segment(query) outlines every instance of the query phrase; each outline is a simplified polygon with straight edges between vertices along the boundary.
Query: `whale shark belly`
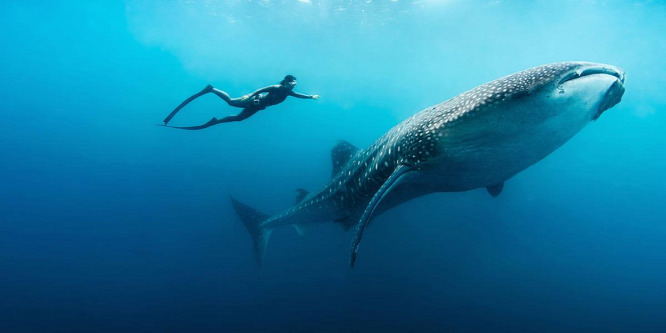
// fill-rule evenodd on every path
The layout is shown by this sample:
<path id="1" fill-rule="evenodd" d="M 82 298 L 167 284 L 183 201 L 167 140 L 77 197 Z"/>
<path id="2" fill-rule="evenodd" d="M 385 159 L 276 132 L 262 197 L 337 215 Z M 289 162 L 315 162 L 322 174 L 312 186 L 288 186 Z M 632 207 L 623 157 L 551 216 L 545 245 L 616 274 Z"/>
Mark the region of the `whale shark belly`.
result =
<path id="1" fill-rule="evenodd" d="M 519 101 L 503 107 L 491 106 L 483 110 L 472 112 L 448 124 L 440 141 L 441 156 L 431 164 L 432 169 L 427 171 L 429 177 L 436 177 L 439 191 L 462 191 L 489 186 L 503 182 L 550 154 L 581 130 L 592 118 L 597 106 L 560 103 L 547 98 L 542 102 L 533 100 Z"/>

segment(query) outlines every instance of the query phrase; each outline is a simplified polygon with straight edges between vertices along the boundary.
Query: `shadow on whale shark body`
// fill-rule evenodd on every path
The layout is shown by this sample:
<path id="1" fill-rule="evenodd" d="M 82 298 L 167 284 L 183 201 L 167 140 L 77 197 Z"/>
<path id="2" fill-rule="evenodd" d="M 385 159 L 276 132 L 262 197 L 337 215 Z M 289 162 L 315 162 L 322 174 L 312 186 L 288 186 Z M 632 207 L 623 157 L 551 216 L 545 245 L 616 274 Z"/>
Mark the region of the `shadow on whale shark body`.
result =
<path id="1" fill-rule="evenodd" d="M 350 265 L 354 266 L 363 232 L 372 218 L 393 207 L 412 199 L 435 192 L 454 192 L 485 188 L 494 198 L 500 194 L 505 181 L 550 154 L 608 109 L 619 103 L 624 92 L 625 72 L 615 66 L 586 62 L 562 62 L 531 68 L 484 84 L 441 103 L 424 109 L 398 124 L 366 149 L 361 150 L 342 140 L 332 149 L 333 170 L 331 180 L 315 193 L 299 189 L 296 204 L 280 213 L 270 216 L 231 198 L 232 205 L 252 236 L 256 259 L 261 263 L 271 231 L 277 226 L 292 225 L 301 234 L 306 224 L 331 221 L 341 224 L 346 230 L 356 228 L 351 248 Z"/>

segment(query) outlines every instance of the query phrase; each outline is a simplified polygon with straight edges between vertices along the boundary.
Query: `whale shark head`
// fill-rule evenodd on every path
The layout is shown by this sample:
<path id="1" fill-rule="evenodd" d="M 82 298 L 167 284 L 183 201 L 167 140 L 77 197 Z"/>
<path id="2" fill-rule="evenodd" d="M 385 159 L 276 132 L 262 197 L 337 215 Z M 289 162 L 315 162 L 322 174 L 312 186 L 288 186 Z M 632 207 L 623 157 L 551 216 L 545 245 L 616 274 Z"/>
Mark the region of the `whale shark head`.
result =
<path id="1" fill-rule="evenodd" d="M 577 107 L 583 112 L 592 112 L 594 121 L 604 112 L 620 102 L 622 96 L 625 90 L 624 86 L 626 75 L 624 71 L 614 66 L 602 64 L 580 62 L 572 64 L 572 68 L 565 70 L 564 69 L 557 79 L 552 81 L 549 88 L 554 90 L 554 98 L 564 99 L 566 103 L 570 103 L 572 107 Z"/>
<path id="2" fill-rule="evenodd" d="M 466 190 L 502 182 L 548 155 L 572 137 L 588 124 L 619 102 L 624 92 L 625 72 L 616 66 L 586 62 L 562 62 L 531 68 L 484 84 L 416 114 L 398 127 L 397 131 L 402 133 L 403 163 L 421 169 L 434 169 L 442 175 L 445 189 Z"/>
<path id="3" fill-rule="evenodd" d="M 619 102 L 624 92 L 625 72 L 616 66 L 586 62 L 562 62 L 532 68 L 487 83 L 464 93 L 435 107 L 435 112 L 441 114 L 435 119 L 445 122 L 454 121 L 461 118 L 480 116 L 494 112 L 502 112 L 505 117 L 525 111 L 521 118 L 555 117 L 571 111 L 579 115 L 589 115 L 591 120 L 597 119 L 599 115 Z M 524 111 L 523 106 L 529 109 Z"/>

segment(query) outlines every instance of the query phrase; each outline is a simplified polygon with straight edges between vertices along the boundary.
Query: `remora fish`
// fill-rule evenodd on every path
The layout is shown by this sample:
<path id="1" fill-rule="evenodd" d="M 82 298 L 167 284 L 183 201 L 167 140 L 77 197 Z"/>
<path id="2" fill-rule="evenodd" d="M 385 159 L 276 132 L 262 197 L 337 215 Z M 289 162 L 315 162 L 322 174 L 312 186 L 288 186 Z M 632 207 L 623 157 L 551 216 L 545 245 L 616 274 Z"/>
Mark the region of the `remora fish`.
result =
<path id="1" fill-rule="evenodd" d="M 300 232 L 303 225 L 316 222 L 335 221 L 348 229 L 356 225 L 356 232 L 352 245 L 350 265 L 354 265 L 363 231 L 374 216 L 411 199 L 435 192 L 453 192 L 484 188 L 494 197 L 500 194 L 505 181 L 550 154 L 608 109 L 619 103 L 624 92 L 625 72 L 615 66 L 585 62 L 564 62 L 535 67 L 484 84 L 439 104 L 426 108 L 400 123 L 366 149 L 360 150 L 346 142 L 341 142 L 332 149 L 333 169 L 331 180 L 318 191 L 311 193 L 301 189 L 295 205 L 276 215 L 269 216 L 233 199 L 232 204 L 252 236 L 257 260 L 261 262 L 271 230 L 281 225 L 293 225 Z"/>

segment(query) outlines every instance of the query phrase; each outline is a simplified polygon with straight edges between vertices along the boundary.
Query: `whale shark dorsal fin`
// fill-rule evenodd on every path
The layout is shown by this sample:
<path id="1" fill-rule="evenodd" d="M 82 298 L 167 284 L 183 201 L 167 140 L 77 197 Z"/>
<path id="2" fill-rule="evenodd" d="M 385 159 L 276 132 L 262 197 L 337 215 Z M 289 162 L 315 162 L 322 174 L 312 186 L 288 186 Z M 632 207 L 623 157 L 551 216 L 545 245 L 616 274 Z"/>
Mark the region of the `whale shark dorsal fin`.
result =
<path id="1" fill-rule="evenodd" d="M 357 227 L 356 234 L 352 243 L 352 249 L 350 259 L 350 266 L 353 267 L 356 259 L 360 242 L 364 231 L 372 217 L 375 210 L 378 205 L 386 195 L 400 179 L 404 175 L 413 169 L 404 165 L 399 165 L 393 172 L 384 182 L 379 189 L 374 195 L 366 207 L 359 220 Z"/>
<path id="2" fill-rule="evenodd" d="M 343 140 L 339 140 L 337 144 L 333 148 L 331 152 L 332 164 L 332 176 L 336 175 L 349 160 L 359 149 L 353 145 Z"/>
<path id="3" fill-rule="evenodd" d="M 310 192 L 307 190 L 301 188 L 297 188 L 299 189 L 296 189 L 297 195 L 296 193 L 296 198 L 295 202 L 298 203 L 304 199 Z"/>
<path id="4" fill-rule="evenodd" d="M 491 196 L 495 197 L 499 196 L 499 195 L 502 191 L 504 184 L 502 181 L 501 183 L 500 183 L 486 187 L 486 188 L 488 192 Z"/>

